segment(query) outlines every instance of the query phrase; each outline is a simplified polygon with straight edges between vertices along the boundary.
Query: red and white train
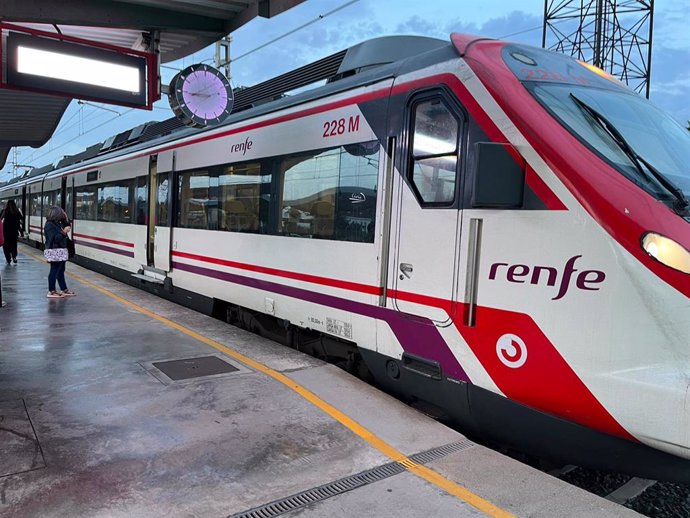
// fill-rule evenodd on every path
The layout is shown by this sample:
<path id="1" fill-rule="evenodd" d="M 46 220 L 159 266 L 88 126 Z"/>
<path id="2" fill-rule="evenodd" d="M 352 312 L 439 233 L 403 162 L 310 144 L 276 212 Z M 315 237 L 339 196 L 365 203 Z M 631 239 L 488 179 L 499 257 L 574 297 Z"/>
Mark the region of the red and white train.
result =
<path id="1" fill-rule="evenodd" d="M 72 216 L 77 262 L 331 359 L 339 359 L 347 368 L 366 370 L 386 389 L 433 405 L 472 432 L 543 457 L 690 483 L 690 131 L 600 70 L 566 56 L 518 44 L 454 34 L 450 42 L 421 38 L 371 40 L 339 53 L 327 84 L 293 96 L 276 96 L 281 82 L 294 88 L 291 74 L 243 92 L 249 101 L 218 128 L 169 130 L 170 122 L 142 126 L 0 189 L 0 199 L 15 197 L 27 216 L 28 239 L 40 245 L 46 207 L 58 203 Z M 261 90 L 272 100 L 261 104 Z"/>

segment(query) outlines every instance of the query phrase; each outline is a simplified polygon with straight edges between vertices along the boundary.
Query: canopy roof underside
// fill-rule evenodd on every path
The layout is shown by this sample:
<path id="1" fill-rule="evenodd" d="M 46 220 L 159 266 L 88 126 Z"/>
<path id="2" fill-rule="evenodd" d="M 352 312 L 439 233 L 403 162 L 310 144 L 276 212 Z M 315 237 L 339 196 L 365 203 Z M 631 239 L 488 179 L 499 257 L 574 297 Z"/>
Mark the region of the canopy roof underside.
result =
<path id="1" fill-rule="evenodd" d="M 46 0 L 4 0 L 0 17 L 0 21 L 51 32 L 59 30 L 62 34 L 142 51 L 142 34 L 159 31 L 161 60 L 165 63 L 185 57 L 206 47 L 258 16 L 272 17 L 285 11 L 305 0 L 72 0 L 66 1 Z M 49 140 L 71 99 L 63 97 L 9 90 L 0 88 L 0 168 L 4 166 L 10 149 L 15 146 L 41 147 Z"/>

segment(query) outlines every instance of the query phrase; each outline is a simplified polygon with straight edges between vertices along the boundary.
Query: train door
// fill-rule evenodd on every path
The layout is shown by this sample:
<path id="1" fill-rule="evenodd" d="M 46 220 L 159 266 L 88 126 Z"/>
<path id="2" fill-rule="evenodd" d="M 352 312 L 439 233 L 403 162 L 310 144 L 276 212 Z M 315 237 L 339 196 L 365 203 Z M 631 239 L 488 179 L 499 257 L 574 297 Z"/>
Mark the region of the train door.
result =
<path id="1" fill-rule="evenodd" d="M 460 173 L 459 160 L 464 122 L 463 114 L 453 99 L 440 90 L 432 90 L 415 94 L 408 103 L 403 121 L 400 158 L 397 162 L 401 173 L 394 178 L 398 188 L 394 188 L 395 203 L 393 232 L 397 234 L 392 241 L 396 249 L 391 254 L 394 291 L 392 295 L 397 309 L 404 313 L 426 317 L 438 323 L 445 323 L 452 317 L 455 306 L 452 302 L 456 297 L 456 279 L 460 222 L 459 200 L 460 196 Z"/>
<path id="2" fill-rule="evenodd" d="M 149 189 L 149 203 L 147 223 L 147 266 L 166 272 L 170 271 L 170 241 L 171 237 L 170 222 L 170 173 L 158 173 L 158 155 L 150 156 L 148 181 Z"/>
<path id="3" fill-rule="evenodd" d="M 22 185 L 21 194 L 21 204 L 20 208 L 24 219 L 23 224 L 23 228 L 25 229 L 25 233 L 28 233 L 28 216 L 27 209 L 28 211 L 27 196 L 27 187 Z"/>
<path id="4" fill-rule="evenodd" d="M 148 202 L 147 232 L 146 239 L 146 249 L 147 265 L 152 267 L 154 264 L 155 238 L 155 224 L 157 216 L 156 189 L 157 155 L 151 155 L 149 163 L 148 183 L 149 191 L 147 198 Z"/>
<path id="5" fill-rule="evenodd" d="M 74 223 L 75 217 L 74 188 L 75 180 L 73 175 L 68 177 L 63 178 L 63 189 L 65 204 L 64 209 L 66 212 L 70 221 Z M 74 232 L 74 224 L 72 224 L 72 229 Z"/>

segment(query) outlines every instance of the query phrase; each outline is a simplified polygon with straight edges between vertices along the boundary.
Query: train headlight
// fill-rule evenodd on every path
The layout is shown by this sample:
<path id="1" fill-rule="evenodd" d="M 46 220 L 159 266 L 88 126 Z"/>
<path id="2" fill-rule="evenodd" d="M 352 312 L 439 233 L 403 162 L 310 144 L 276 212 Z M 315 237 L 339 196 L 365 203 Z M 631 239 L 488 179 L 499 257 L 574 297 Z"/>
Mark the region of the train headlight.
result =
<path id="1" fill-rule="evenodd" d="M 642 238 L 642 247 L 649 255 L 666 266 L 680 271 L 690 275 L 690 252 L 681 245 L 671 239 L 656 233 L 648 232 Z"/>

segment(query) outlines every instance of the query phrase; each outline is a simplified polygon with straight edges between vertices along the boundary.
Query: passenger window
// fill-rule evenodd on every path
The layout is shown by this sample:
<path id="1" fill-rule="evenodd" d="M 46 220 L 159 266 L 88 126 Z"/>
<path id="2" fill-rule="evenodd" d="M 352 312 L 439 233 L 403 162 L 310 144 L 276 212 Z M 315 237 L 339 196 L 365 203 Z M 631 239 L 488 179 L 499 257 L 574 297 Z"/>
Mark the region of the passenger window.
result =
<path id="1" fill-rule="evenodd" d="M 285 235 L 356 242 L 373 242 L 375 233 L 375 217 L 377 193 L 379 142 L 371 141 L 286 157 L 281 160 L 282 184 L 278 233 Z"/>
<path id="2" fill-rule="evenodd" d="M 269 211 L 271 196 L 270 192 L 272 176 L 269 171 L 266 175 L 258 162 L 238 165 L 227 165 L 222 168 L 218 180 L 219 191 L 218 196 L 219 201 L 218 218 L 219 229 L 236 232 L 259 233 L 268 233 Z"/>
<path id="3" fill-rule="evenodd" d="M 460 129 L 458 120 L 441 99 L 433 99 L 420 102 L 414 106 L 413 130 L 412 139 L 412 165 L 411 180 L 421 203 L 435 206 L 452 204 L 455 198 L 457 175 L 458 145 Z"/>
<path id="4" fill-rule="evenodd" d="M 83 220 L 96 220 L 96 199 L 97 191 L 96 186 L 78 186 L 76 189 L 76 219 Z"/>
<path id="5" fill-rule="evenodd" d="M 290 236 L 333 238 L 335 203 L 334 195 L 338 184 L 339 168 L 339 148 L 314 154 L 296 155 L 284 159 L 281 164 L 281 171 L 283 178 L 279 225 L 278 232 Z"/>
<path id="6" fill-rule="evenodd" d="M 97 217 L 99 221 L 123 223 L 131 223 L 131 207 L 130 190 L 132 185 L 132 181 L 123 181 L 116 183 L 112 183 L 98 186 L 98 200 Z"/>
<path id="7" fill-rule="evenodd" d="M 218 178 L 210 175 L 209 171 L 204 170 L 179 174 L 179 190 L 178 227 L 187 228 L 219 230 L 218 201 L 216 197 L 216 188 L 218 184 Z"/>

